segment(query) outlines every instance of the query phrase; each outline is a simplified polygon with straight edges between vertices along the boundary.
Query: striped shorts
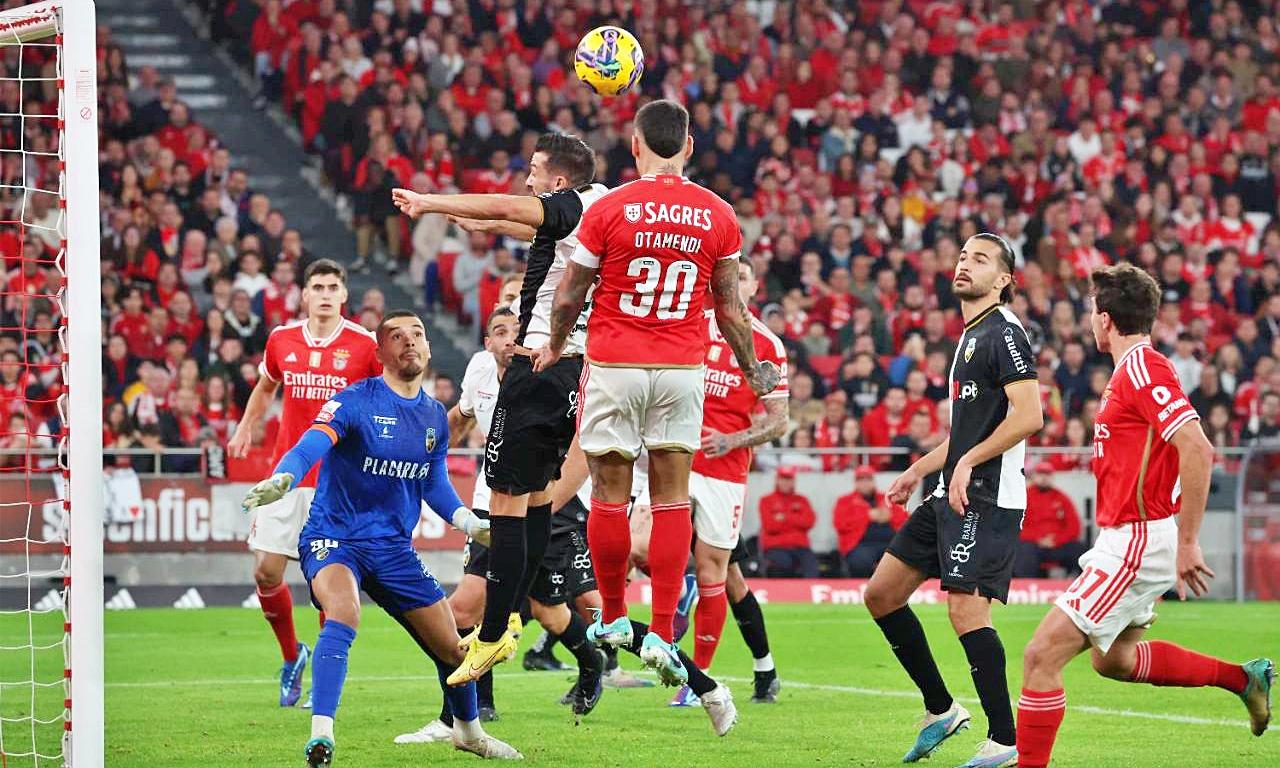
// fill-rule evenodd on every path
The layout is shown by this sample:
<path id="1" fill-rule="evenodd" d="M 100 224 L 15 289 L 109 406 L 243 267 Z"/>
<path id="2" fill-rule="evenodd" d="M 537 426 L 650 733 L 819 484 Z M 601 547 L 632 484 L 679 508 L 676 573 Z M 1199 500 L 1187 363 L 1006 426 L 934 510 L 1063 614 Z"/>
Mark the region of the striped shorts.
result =
<path id="1" fill-rule="evenodd" d="M 1155 602 L 1176 584 L 1177 525 L 1173 517 L 1158 520 L 1129 523 L 1101 529 L 1093 547 L 1080 558 L 1081 574 L 1055 602 L 1100 651 L 1106 653 L 1119 635 L 1129 627 L 1147 627 L 1155 619 Z"/>

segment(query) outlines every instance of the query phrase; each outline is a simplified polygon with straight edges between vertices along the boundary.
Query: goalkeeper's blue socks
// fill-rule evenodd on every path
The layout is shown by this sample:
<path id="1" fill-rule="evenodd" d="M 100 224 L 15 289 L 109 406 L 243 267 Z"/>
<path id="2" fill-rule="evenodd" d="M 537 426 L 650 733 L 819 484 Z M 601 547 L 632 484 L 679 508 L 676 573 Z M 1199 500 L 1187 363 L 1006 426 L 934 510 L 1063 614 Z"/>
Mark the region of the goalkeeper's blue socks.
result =
<path id="1" fill-rule="evenodd" d="M 444 694 L 447 707 L 456 721 L 470 722 L 479 719 L 476 686 L 474 681 L 458 686 L 451 686 L 445 681 L 454 670 L 454 666 L 432 657 L 436 664 L 441 686 Z"/>
<path id="2" fill-rule="evenodd" d="M 328 618 L 317 639 L 312 658 L 312 692 L 313 736 L 326 736 L 332 739 L 332 725 L 347 672 L 349 651 L 356 636 L 356 630 L 332 618 Z"/>

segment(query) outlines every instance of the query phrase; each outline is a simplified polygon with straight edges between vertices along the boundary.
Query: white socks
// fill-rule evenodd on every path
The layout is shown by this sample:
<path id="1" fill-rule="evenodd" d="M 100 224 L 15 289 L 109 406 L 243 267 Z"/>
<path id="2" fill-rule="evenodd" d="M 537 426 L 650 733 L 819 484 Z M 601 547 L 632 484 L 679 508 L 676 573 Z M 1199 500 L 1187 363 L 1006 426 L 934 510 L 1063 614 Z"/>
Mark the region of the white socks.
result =
<path id="1" fill-rule="evenodd" d="M 771 653 L 762 658 L 753 660 L 753 670 L 756 672 L 764 672 L 773 671 L 775 668 Z"/>
<path id="2" fill-rule="evenodd" d="M 465 721 L 455 716 L 453 729 L 455 736 L 464 742 L 473 742 L 479 739 L 485 735 L 478 719 L 469 721 Z"/>
<path id="3" fill-rule="evenodd" d="M 333 740 L 334 717 L 314 715 L 312 717 L 312 738 L 325 737 Z"/>

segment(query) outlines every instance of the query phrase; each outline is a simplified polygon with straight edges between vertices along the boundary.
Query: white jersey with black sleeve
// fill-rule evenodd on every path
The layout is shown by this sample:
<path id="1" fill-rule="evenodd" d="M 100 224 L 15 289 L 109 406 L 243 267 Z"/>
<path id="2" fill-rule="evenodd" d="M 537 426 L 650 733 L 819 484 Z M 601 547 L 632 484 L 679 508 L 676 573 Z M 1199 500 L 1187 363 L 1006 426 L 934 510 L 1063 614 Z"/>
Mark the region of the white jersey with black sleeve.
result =
<path id="1" fill-rule="evenodd" d="M 462 380 L 458 408 L 464 416 L 475 419 L 477 428 L 486 438 L 490 430 L 499 387 L 498 366 L 494 355 L 487 350 L 479 350 L 469 361 Z M 490 491 L 481 465 L 477 469 L 477 474 L 471 508 L 489 511 Z"/>
<path id="2" fill-rule="evenodd" d="M 511 308 L 519 320 L 516 344 L 534 349 L 545 345 L 549 339 L 551 310 L 554 296 L 572 254 L 578 246 L 577 231 L 584 210 L 610 190 L 602 184 L 587 184 L 576 188 L 553 191 L 539 196 L 543 209 L 543 220 L 528 251 L 526 271 L 520 294 Z M 590 293 L 587 302 L 565 344 L 564 355 L 585 354 L 586 326 L 590 311 Z"/>

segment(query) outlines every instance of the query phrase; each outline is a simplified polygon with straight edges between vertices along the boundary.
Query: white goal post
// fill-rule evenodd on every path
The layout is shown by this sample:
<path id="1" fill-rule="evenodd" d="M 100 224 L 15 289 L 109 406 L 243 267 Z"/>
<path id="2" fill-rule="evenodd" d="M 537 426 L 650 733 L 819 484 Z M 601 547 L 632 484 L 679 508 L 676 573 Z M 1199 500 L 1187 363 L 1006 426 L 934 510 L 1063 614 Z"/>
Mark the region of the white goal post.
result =
<path id="1" fill-rule="evenodd" d="M 59 330 L 62 392 L 57 404 L 62 433 L 56 436 L 59 469 L 67 482 L 60 499 L 29 498 L 27 503 L 34 508 L 62 503 L 62 565 L 60 571 L 42 572 L 38 576 L 61 575 L 64 611 L 62 646 L 65 659 L 62 763 L 77 768 L 99 768 L 104 765 L 104 722 L 102 404 L 99 236 L 96 11 L 93 0 L 49 0 L 0 13 L 0 53 L 11 46 L 57 47 L 57 146 L 32 151 L 20 136 L 18 147 L 0 146 L 0 153 L 21 153 L 24 167 L 58 163 L 56 190 L 48 174 L 24 172 L 20 181 L 1 179 L 7 193 L 21 196 L 23 203 L 15 226 L 21 231 L 42 229 L 27 220 L 27 200 L 34 195 L 58 194 L 60 245 L 55 263 L 64 278 L 54 297 L 64 319 Z M 49 78 L 18 63 L 18 77 L 7 75 L 4 80 L 19 80 L 19 89 L 48 82 Z M 35 725 L 49 722 L 33 711 L 30 715 L 34 765 L 53 765 L 36 742 Z M 28 563 L 34 551 L 47 552 L 51 543 L 27 531 Z M 54 120 L 54 115 L 27 115 L 23 106 L 17 115 L 2 116 L 26 126 L 30 120 Z M 33 710 L 36 699 L 35 643 L 29 641 L 32 661 Z M 27 572 L 28 590 L 37 573 Z M 52 227 L 45 226 L 42 233 L 48 241 Z M 36 607 L 29 603 L 26 610 L 34 617 Z"/>

